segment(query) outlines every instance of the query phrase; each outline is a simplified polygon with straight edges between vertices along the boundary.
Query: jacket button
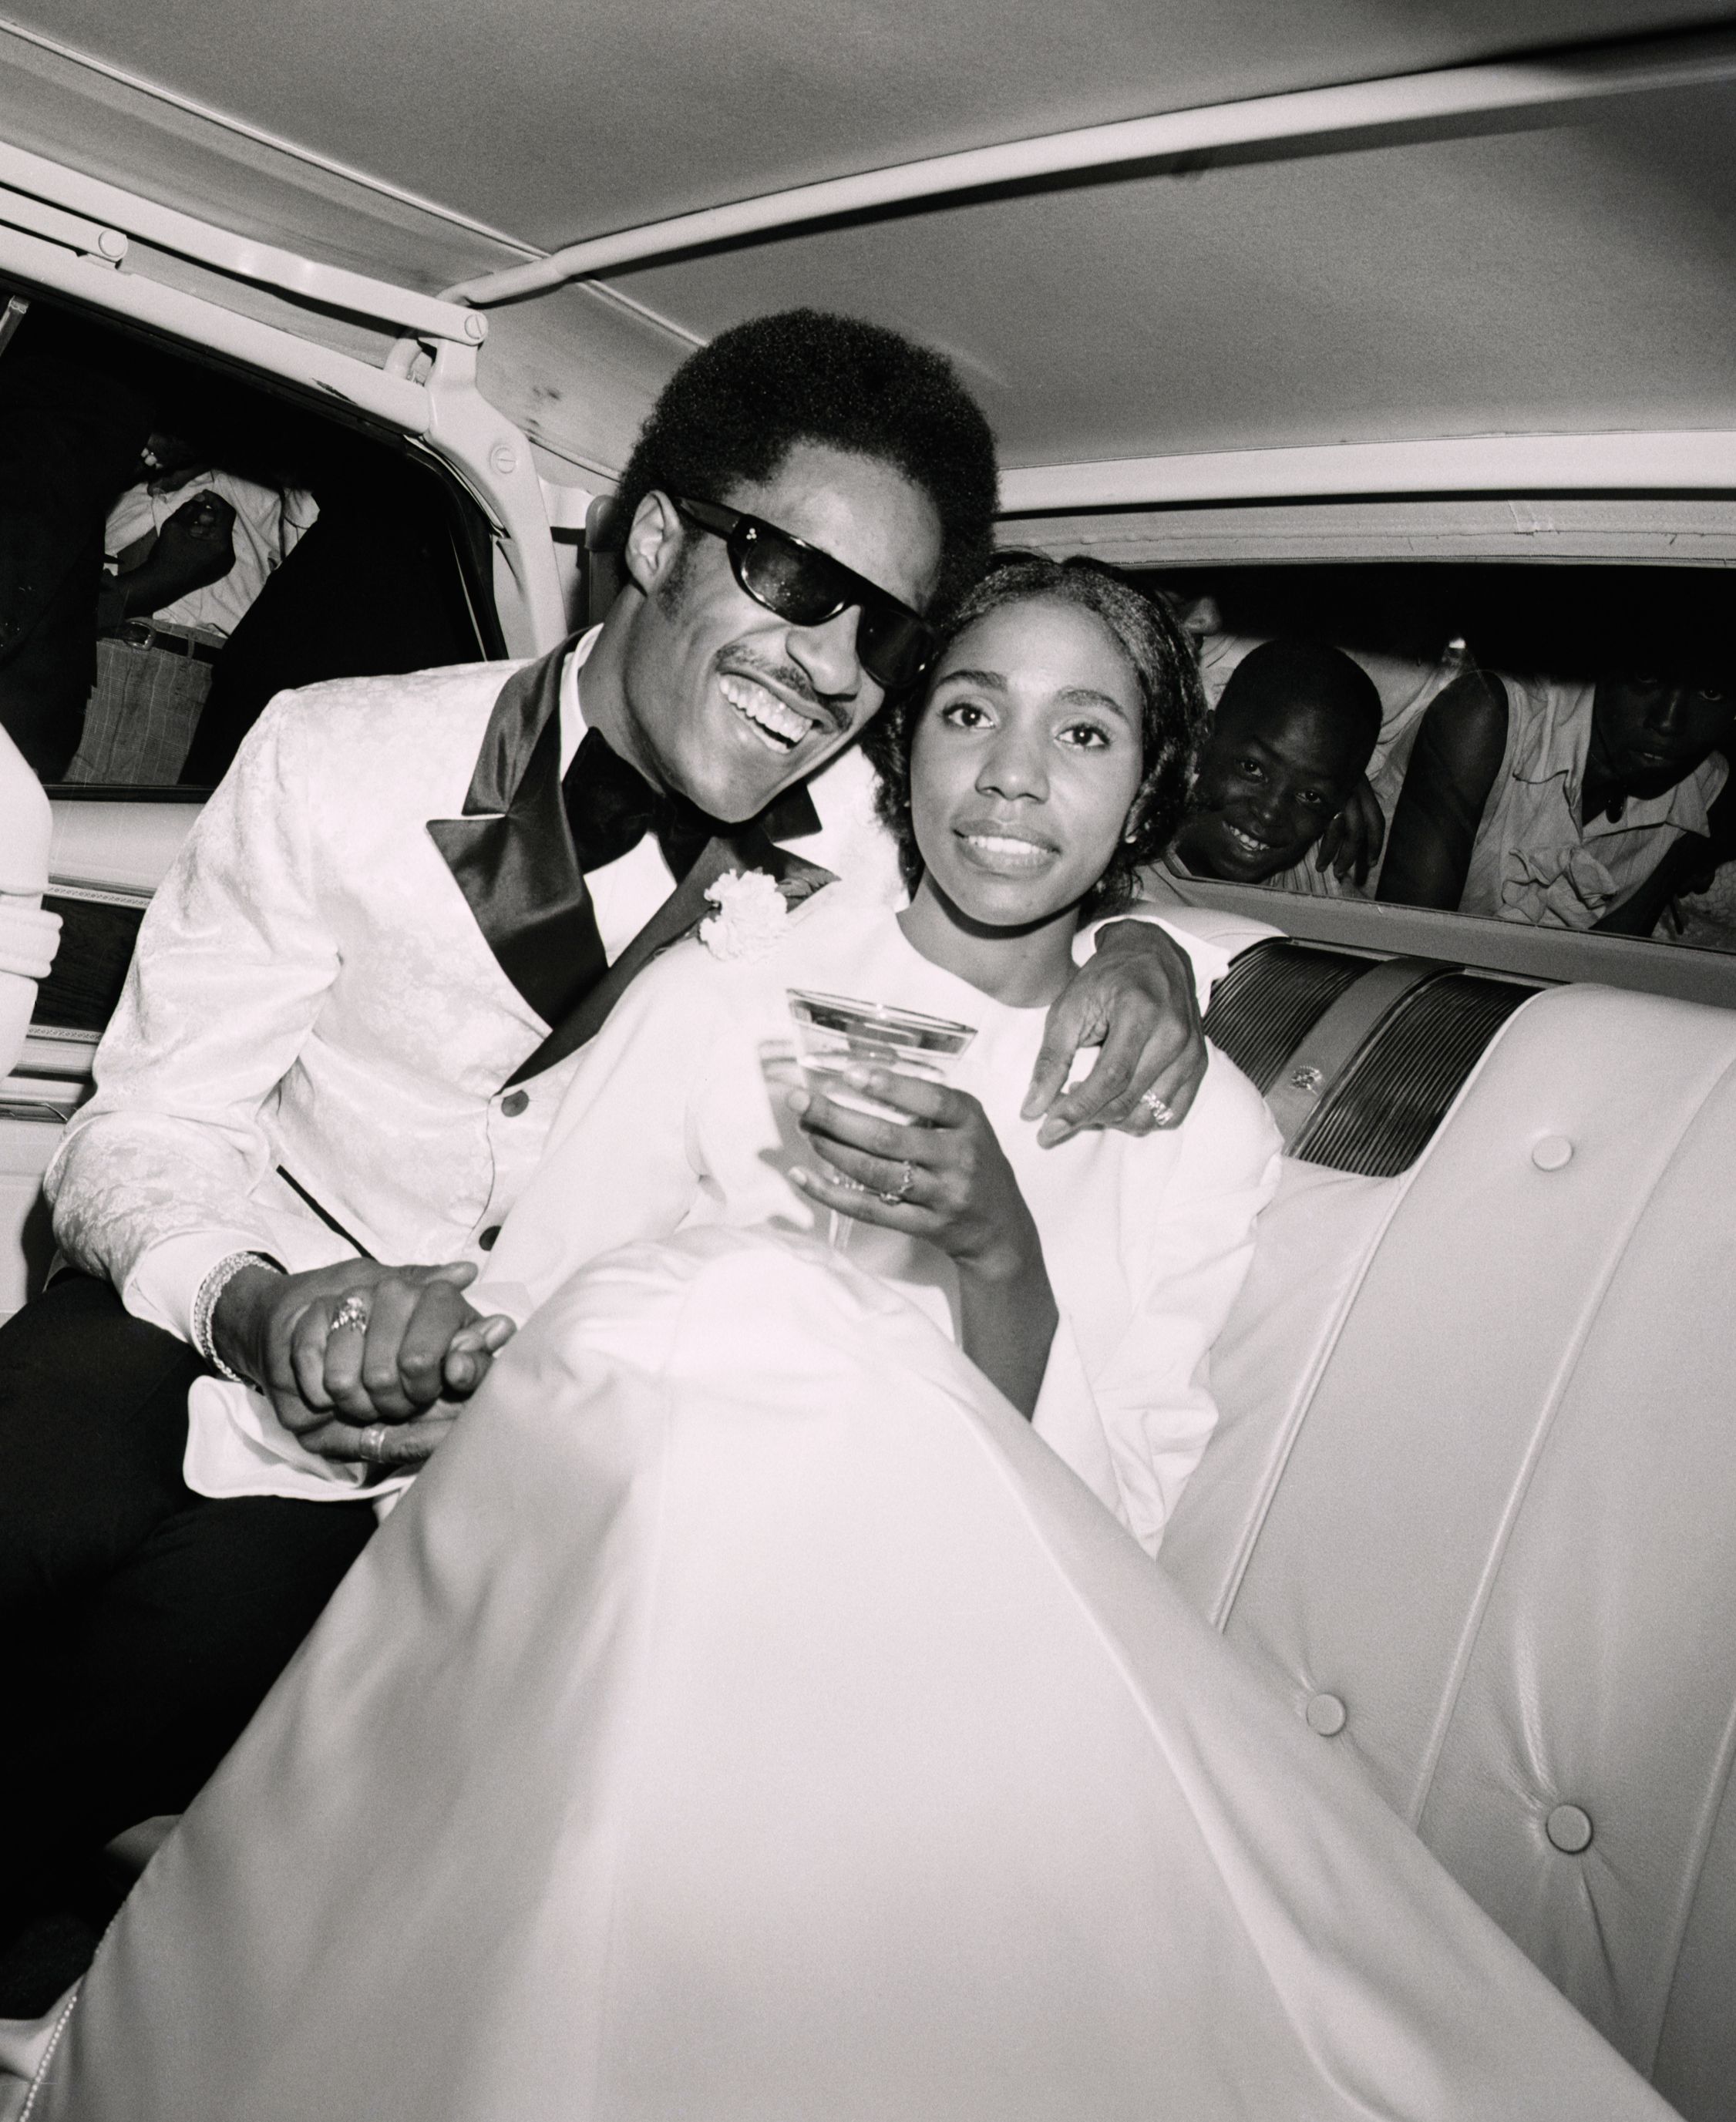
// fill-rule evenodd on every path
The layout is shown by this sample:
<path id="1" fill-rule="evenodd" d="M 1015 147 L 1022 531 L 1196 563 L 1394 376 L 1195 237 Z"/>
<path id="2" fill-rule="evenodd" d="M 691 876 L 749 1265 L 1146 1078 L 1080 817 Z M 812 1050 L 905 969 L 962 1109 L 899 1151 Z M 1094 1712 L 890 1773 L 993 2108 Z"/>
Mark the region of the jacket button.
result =
<path id="1" fill-rule="evenodd" d="M 491 1226 L 482 1230 L 478 1235 L 475 1241 L 480 1249 L 484 1251 L 491 1251 L 500 1233 L 500 1226 Z"/>
<path id="2" fill-rule="evenodd" d="M 1557 1133 L 1542 1136 L 1534 1145 L 1531 1152 L 1531 1159 L 1535 1167 L 1542 1171 L 1551 1172 L 1563 1169 L 1570 1161 L 1574 1153 L 1573 1145 L 1568 1138 Z"/>
<path id="3" fill-rule="evenodd" d="M 529 1101 L 528 1094 L 522 1091 L 515 1091 L 507 1094 L 501 1101 L 500 1110 L 504 1117 L 512 1118 L 519 1116 L 526 1110 Z"/>
<path id="4" fill-rule="evenodd" d="M 1347 1722 L 1347 1711 L 1342 1701 L 1332 1694 L 1322 1692 L 1315 1694 L 1308 1702 L 1304 1713 L 1306 1721 L 1310 1728 L 1321 1736 L 1332 1737 L 1341 1732 Z"/>
<path id="5" fill-rule="evenodd" d="M 1561 1804 L 1550 1811 L 1546 1825 L 1546 1832 L 1551 1844 L 1562 1853 L 1579 1854 L 1589 1846 L 1593 1839 L 1593 1825 L 1586 1811 L 1573 1804 Z"/>

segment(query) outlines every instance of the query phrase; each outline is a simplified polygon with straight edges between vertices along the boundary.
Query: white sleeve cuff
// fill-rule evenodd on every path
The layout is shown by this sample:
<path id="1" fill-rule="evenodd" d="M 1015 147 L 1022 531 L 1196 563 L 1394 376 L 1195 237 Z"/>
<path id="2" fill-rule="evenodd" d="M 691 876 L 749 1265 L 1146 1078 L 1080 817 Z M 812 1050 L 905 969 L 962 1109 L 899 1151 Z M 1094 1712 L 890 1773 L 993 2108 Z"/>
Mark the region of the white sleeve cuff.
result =
<path id="1" fill-rule="evenodd" d="M 208 1377 L 194 1381 L 189 1395 L 189 1437 L 183 1463 L 183 1479 L 194 1493 L 220 1499 L 266 1496 L 311 1502 L 378 1501 L 403 1490 L 420 1469 L 414 1466 L 380 1479 L 378 1469 L 359 1461 L 333 1461 L 309 1451 L 279 1421 L 265 1398 L 239 1385 Z"/>
<path id="2" fill-rule="evenodd" d="M 234 1228 L 185 1232 L 152 1245 L 141 1255 L 121 1291 L 122 1301 L 131 1315 L 166 1331 L 190 1345 L 194 1344 L 193 1314 L 197 1295 L 208 1274 L 227 1256 L 241 1251 L 271 1251 L 257 1231 Z"/>
<path id="3" fill-rule="evenodd" d="M 44 909 L 0 900 L 0 971 L 39 981 L 49 973 L 58 946 L 62 924 L 62 916 Z"/>

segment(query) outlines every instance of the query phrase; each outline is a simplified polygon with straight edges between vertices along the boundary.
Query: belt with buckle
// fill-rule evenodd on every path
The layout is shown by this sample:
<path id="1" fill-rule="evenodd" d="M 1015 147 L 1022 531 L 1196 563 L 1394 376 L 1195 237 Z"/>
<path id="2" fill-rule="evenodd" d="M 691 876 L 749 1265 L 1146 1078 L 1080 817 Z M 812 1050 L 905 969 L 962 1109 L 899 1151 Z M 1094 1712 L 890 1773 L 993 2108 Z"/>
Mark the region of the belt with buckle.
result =
<path id="1" fill-rule="evenodd" d="M 217 645 L 199 640 L 179 630 L 158 626 L 148 621 L 129 620 L 108 630 L 103 637 L 132 647 L 156 647 L 187 657 L 190 660 L 214 664 L 220 652 Z"/>

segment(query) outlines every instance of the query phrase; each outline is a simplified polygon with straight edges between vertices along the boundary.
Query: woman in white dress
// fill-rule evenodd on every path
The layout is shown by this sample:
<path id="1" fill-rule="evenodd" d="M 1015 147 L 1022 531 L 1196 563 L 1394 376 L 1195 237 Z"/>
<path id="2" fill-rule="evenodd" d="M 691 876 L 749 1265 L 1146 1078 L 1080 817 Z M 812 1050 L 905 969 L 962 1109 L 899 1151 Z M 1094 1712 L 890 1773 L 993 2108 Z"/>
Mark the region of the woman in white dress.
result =
<path id="1" fill-rule="evenodd" d="M 895 710 L 880 739 L 883 809 L 905 854 L 912 902 L 899 914 L 831 885 L 789 912 L 763 876 L 724 887 L 720 914 L 636 982 L 592 1048 L 552 1131 L 542 1166 L 503 1230 L 471 1302 L 522 1322 L 580 1267 L 623 1243 L 709 1225 L 823 1235 L 834 1213 L 849 1220 L 849 1260 L 922 1306 L 1151 1552 L 1214 1423 L 1205 1358 L 1247 1271 L 1256 1213 L 1277 1183 L 1279 1137 L 1261 1098 L 1234 1065 L 1216 1053 L 1186 1126 L 1144 1135 L 1093 1131 L 1046 1148 L 1019 1110 L 1050 1003 L 1072 972 L 1081 915 L 1111 912 L 1130 895 L 1137 864 L 1167 841 L 1186 792 L 1197 701 L 1183 640 L 1144 598 L 1097 572 L 1043 563 L 993 575 L 967 605 L 919 713 Z M 791 992 L 818 989 L 969 1026 L 974 1035 L 944 1087 L 882 1071 L 810 1100 L 791 1063 Z M 909 1115 L 917 1125 L 859 1110 L 865 1103 Z"/>
<path id="2" fill-rule="evenodd" d="M 1097 573 L 1030 562 L 995 575 L 968 601 L 921 705 L 885 733 L 888 814 L 907 832 L 916 890 L 896 918 L 825 890 L 791 917 L 749 880 L 725 892 L 709 940 L 678 948 L 636 985 L 575 1078 L 543 1171 L 503 1232 L 477 1295 L 525 1325 L 236 1750 L 142 1880 L 49 2045 L 30 2122 L 553 2122 L 554 2118 L 855 2118 L 1644 2116 L 1665 2110 L 1381 1807 L 1181 1606 L 1147 1555 L 1212 1425 L 1206 1352 L 1241 1280 L 1277 1147 L 1261 1101 L 1221 1055 L 1181 1128 L 1041 1147 L 1015 1105 L 1085 908 L 1173 830 L 1196 725 L 1197 682 L 1169 623 Z M 788 1087 L 788 989 L 818 986 L 975 1026 L 950 1087 L 870 1073 L 851 1105 Z M 337 1334 L 322 1358 L 337 1389 L 357 1335 Z M 819 1235 L 835 1213 L 853 1230 L 845 1252 Z"/>

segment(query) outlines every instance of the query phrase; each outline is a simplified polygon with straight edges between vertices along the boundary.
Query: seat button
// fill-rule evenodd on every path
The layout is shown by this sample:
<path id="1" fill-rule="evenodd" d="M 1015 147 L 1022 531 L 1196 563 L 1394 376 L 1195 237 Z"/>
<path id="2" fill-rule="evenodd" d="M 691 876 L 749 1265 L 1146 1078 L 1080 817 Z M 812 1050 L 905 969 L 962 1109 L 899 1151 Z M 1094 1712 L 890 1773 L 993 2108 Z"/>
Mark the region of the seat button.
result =
<path id="1" fill-rule="evenodd" d="M 500 1226 L 492 1226 L 485 1228 L 480 1232 L 475 1241 L 480 1249 L 484 1251 L 492 1251 L 500 1233 Z"/>
<path id="2" fill-rule="evenodd" d="M 1545 1830 L 1552 1845 L 1565 1854 L 1581 1853 L 1593 1841 L 1593 1826 L 1587 1813 L 1577 1806 L 1564 1803 L 1555 1807 L 1548 1816 Z"/>
<path id="3" fill-rule="evenodd" d="M 514 1091 L 506 1095 L 501 1101 L 500 1110 L 503 1116 L 509 1118 L 517 1117 L 526 1110 L 529 1102 L 528 1094 L 522 1091 Z"/>
<path id="4" fill-rule="evenodd" d="M 1319 1736 L 1331 1737 L 1341 1732 L 1347 1721 L 1347 1710 L 1341 1700 L 1331 1693 L 1322 1692 L 1313 1695 L 1307 1704 L 1304 1714 L 1308 1727 Z"/>
<path id="5" fill-rule="evenodd" d="M 1566 1138 L 1557 1134 L 1542 1136 L 1533 1146 L 1531 1155 L 1533 1166 L 1542 1171 L 1551 1172 L 1563 1169 L 1570 1161 L 1574 1153 L 1573 1143 Z"/>

